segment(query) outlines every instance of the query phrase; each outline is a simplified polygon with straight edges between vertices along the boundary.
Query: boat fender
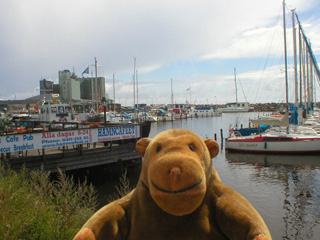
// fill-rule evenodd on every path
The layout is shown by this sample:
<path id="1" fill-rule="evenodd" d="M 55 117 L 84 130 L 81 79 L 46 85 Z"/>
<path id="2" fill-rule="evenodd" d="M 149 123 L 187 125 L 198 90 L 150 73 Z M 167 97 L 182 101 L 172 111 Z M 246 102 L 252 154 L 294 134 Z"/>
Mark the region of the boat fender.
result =
<path id="1" fill-rule="evenodd" d="M 264 148 L 267 149 L 267 142 L 265 142 Z"/>

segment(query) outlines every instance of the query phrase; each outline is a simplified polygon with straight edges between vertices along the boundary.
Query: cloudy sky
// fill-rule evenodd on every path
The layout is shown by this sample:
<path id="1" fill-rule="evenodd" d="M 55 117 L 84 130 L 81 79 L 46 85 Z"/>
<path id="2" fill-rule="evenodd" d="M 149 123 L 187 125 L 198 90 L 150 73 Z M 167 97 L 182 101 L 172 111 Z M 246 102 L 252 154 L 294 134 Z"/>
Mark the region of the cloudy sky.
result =
<path id="1" fill-rule="evenodd" d="M 39 94 L 39 80 L 45 78 L 58 83 L 58 71 L 68 69 L 80 76 L 87 66 L 93 64 L 96 56 L 99 66 L 99 75 L 106 76 L 106 91 L 113 100 L 112 78 L 114 73 L 116 101 L 124 105 L 133 105 L 133 90 L 132 79 L 135 57 L 138 76 L 138 89 L 139 103 L 171 103 L 171 78 L 175 103 L 183 103 L 187 100 L 197 104 L 209 103 L 223 103 L 235 101 L 234 70 L 236 68 L 238 86 L 238 100 L 253 102 L 280 102 L 285 100 L 284 86 L 283 57 L 282 0 L 196 0 L 138 0 L 134 1 L 122 0 L 53 0 L 49 1 L 37 0 L 2 0 L 0 11 L 0 29 L 1 33 L 0 44 L 0 99 L 22 99 Z M 292 66 L 292 20 L 289 14 L 291 9 L 296 9 L 306 34 L 310 39 L 316 57 L 320 63 L 320 0 L 286 0 L 287 35 L 289 62 L 289 87 L 293 87 Z M 289 95 L 292 99 L 293 91 Z"/>

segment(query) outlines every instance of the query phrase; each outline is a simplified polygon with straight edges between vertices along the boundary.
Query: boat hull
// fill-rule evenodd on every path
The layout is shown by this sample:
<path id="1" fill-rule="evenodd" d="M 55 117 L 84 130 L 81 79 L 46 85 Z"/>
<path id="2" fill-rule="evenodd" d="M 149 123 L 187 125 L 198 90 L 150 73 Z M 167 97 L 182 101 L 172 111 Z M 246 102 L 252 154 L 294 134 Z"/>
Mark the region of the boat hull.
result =
<path id="1" fill-rule="evenodd" d="M 224 113 L 230 113 L 245 112 L 249 112 L 249 109 L 239 108 L 233 108 L 227 109 L 227 108 L 225 109 L 218 109 L 219 112 Z"/>
<path id="2" fill-rule="evenodd" d="M 298 140 L 290 141 L 256 141 L 252 140 L 248 141 L 244 140 L 237 140 L 227 139 L 225 148 L 232 151 L 251 152 L 277 153 L 303 153 L 320 152 L 320 138 L 313 139 Z"/>

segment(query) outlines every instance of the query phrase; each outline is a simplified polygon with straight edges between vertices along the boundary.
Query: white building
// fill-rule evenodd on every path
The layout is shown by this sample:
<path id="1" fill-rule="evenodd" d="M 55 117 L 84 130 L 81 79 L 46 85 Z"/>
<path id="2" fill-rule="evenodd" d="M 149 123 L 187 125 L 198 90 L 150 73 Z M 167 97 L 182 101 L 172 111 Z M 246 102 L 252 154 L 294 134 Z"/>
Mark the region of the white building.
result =
<path id="1" fill-rule="evenodd" d="M 80 80 L 79 82 L 75 75 L 73 75 L 69 70 L 65 70 L 63 71 L 59 71 L 59 75 L 60 93 L 60 97 L 62 101 L 66 101 L 67 102 L 80 100 Z"/>

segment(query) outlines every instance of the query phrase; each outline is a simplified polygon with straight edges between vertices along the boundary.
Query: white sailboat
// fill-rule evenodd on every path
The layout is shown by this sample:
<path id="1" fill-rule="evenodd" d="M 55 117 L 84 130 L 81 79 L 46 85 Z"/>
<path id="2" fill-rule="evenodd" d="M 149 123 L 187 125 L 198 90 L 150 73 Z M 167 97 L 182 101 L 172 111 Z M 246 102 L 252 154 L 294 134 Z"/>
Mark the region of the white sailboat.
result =
<path id="1" fill-rule="evenodd" d="M 250 110 L 254 110 L 249 106 L 249 102 L 238 102 L 237 87 L 236 74 L 236 70 L 234 67 L 234 76 L 235 86 L 236 102 L 227 103 L 224 108 L 219 108 L 217 111 L 220 113 L 226 113 L 243 112 L 249 112 Z"/>
<path id="2" fill-rule="evenodd" d="M 320 135 L 312 128 L 295 127 L 290 132 L 288 113 L 288 91 L 287 68 L 286 36 L 285 17 L 285 2 L 283 2 L 284 36 L 285 65 L 286 91 L 287 113 L 282 119 L 276 119 L 264 121 L 256 121 L 255 124 L 266 124 L 278 127 L 276 128 L 271 128 L 258 135 L 254 134 L 249 136 L 231 136 L 226 141 L 226 149 L 231 150 L 247 152 L 257 152 L 280 153 L 301 153 L 320 152 Z M 296 83 L 295 94 L 295 101 L 297 102 L 298 97 L 297 85 Z"/>

